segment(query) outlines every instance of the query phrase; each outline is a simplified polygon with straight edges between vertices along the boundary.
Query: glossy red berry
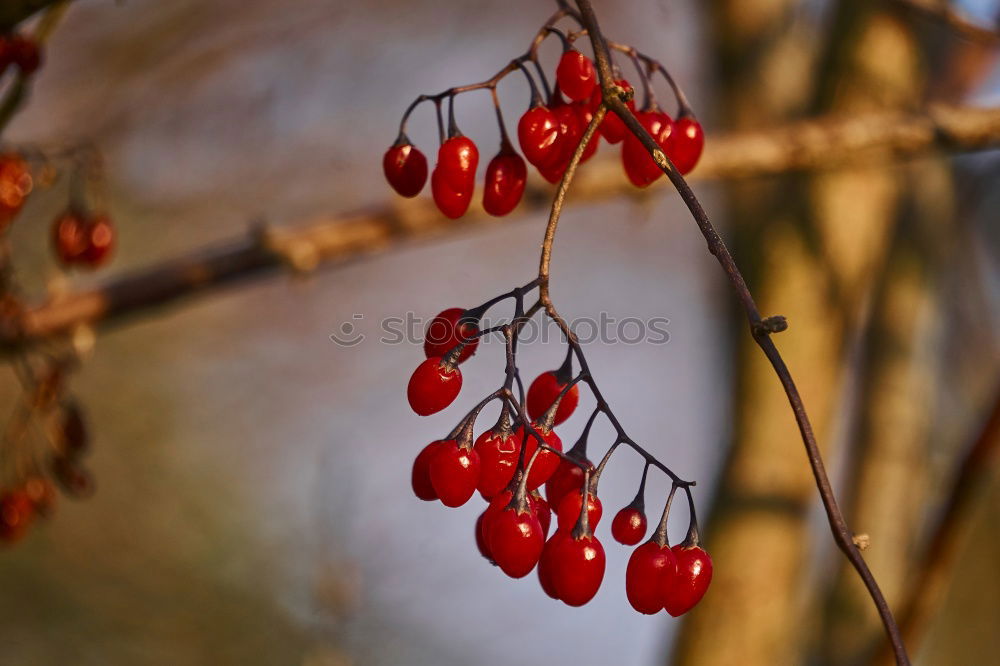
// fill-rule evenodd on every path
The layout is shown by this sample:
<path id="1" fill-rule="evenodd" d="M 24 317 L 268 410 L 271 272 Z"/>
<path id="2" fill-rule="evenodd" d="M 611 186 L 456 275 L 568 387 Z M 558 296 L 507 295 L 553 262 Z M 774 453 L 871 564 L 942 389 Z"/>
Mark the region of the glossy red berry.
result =
<path id="1" fill-rule="evenodd" d="M 442 410 L 452 403 L 459 393 L 462 383 L 461 371 L 446 362 L 440 357 L 431 357 L 419 365 L 410 378 L 407 391 L 408 400 L 411 407 L 418 415 L 426 416 Z"/>
<path id="2" fill-rule="evenodd" d="M 546 497 L 550 506 L 557 508 L 565 495 L 572 491 L 576 491 L 583 487 L 585 477 L 583 469 L 569 461 L 563 459 L 553 474 L 546 483 L 545 488 Z M 593 469 L 593 464 L 587 458 L 581 462 Z M 571 451 L 569 455 L 575 455 Z"/>
<path id="3" fill-rule="evenodd" d="M 32 176 L 27 164 L 19 155 L 12 153 L 0 155 L 0 231 L 4 230 L 22 208 L 26 198 L 32 189 L 33 183 Z"/>
<path id="4" fill-rule="evenodd" d="M 545 541 L 542 527 L 538 518 L 532 510 L 519 511 L 513 508 L 506 508 L 492 519 L 488 535 L 490 552 L 498 566 L 508 575 L 514 578 L 520 578 L 530 573 L 539 560 Z"/>
<path id="5" fill-rule="evenodd" d="M 563 176 L 582 135 L 584 128 L 580 126 L 580 120 L 575 106 L 564 101 L 557 90 L 554 96 L 554 103 L 550 106 L 558 122 L 559 132 L 556 144 L 556 149 L 553 153 L 551 162 L 538 165 L 539 171 L 544 178 L 552 183 L 558 182 Z"/>
<path id="6" fill-rule="evenodd" d="M 62 264 L 67 266 L 79 263 L 85 255 L 90 244 L 90 230 L 88 222 L 81 214 L 72 211 L 68 211 L 56 219 L 52 231 L 52 243 L 57 258 Z"/>
<path id="7" fill-rule="evenodd" d="M 559 123 L 558 119 L 552 111 L 544 106 L 536 106 L 531 108 L 523 114 L 518 123 L 518 136 L 519 144 L 526 160 L 533 165 L 538 166 L 547 164 L 555 161 L 558 154 Z"/>
<path id="8" fill-rule="evenodd" d="M 488 561 L 492 564 L 495 564 L 486 539 L 483 528 L 483 521 L 486 514 L 486 510 L 484 510 L 477 519 L 475 526 L 475 540 L 480 554 Z"/>
<path id="9" fill-rule="evenodd" d="M 427 325 L 424 338 L 424 351 L 426 357 L 438 356 L 443 357 L 453 348 L 461 342 L 467 341 L 458 358 L 459 363 L 463 362 L 474 354 L 479 344 L 479 338 L 474 337 L 478 332 L 478 326 L 471 320 L 461 321 L 466 311 L 462 308 L 449 308 L 436 315 Z"/>
<path id="10" fill-rule="evenodd" d="M 42 56 L 40 48 L 38 44 L 35 40 L 19 35 L 14 35 L 9 41 L 10 56 L 14 64 L 21 70 L 22 74 L 29 75 L 35 72 L 40 67 L 42 60 Z"/>
<path id="11" fill-rule="evenodd" d="M 663 599 L 664 590 L 676 576 L 676 558 L 668 545 L 660 545 L 654 541 L 648 541 L 635 549 L 630 557 L 626 572 L 626 595 L 633 608 L 643 614 L 655 614 L 664 608 Z"/>
<path id="12" fill-rule="evenodd" d="M 544 592 L 550 597 L 559 600 L 559 595 L 555 587 L 554 576 L 554 571 L 558 564 L 554 556 L 559 552 L 562 541 L 573 538 L 568 532 L 562 531 L 558 531 L 547 540 L 543 548 L 539 561 L 537 569 L 540 584 Z"/>
<path id="13" fill-rule="evenodd" d="M 448 440 L 439 446 L 429 463 L 429 474 L 432 486 L 442 503 L 450 507 L 457 507 L 466 503 L 475 492 L 479 476 L 480 459 L 474 449 L 461 446 L 456 440 Z"/>
<path id="14" fill-rule="evenodd" d="M 582 606 L 595 596 L 603 579 L 606 563 L 604 550 L 599 540 L 590 533 L 575 539 L 570 532 L 557 532 L 553 539 L 563 534 L 564 538 L 558 539 L 553 548 L 551 577 L 554 589 L 563 602 L 571 606 Z"/>
<path id="15" fill-rule="evenodd" d="M 538 518 L 542 528 L 544 537 L 548 537 L 551 521 L 551 508 L 548 502 L 535 490 L 530 493 L 528 498 L 532 508 Z"/>
<path id="16" fill-rule="evenodd" d="M 428 172 L 428 164 L 425 155 L 413 145 L 403 138 L 402 143 L 398 142 L 388 149 L 383 158 L 383 168 L 386 179 L 397 193 L 405 197 L 414 197 L 421 191 L 426 183 Z"/>
<path id="17" fill-rule="evenodd" d="M 503 216 L 511 212 L 518 204 L 523 196 L 527 177 L 527 169 L 524 159 L 511 149 L 503 149 L 491 160 L 486 169 L 483 199 L 483 207 L 488 214 L 495 216 Z"/>
<path id="18" fill-rule="evenodd" d="M 513 496 L 513 490 L 505 489 L 493 497 L 482 515 L 482 519 L 479 524 L 480 528 L 480 537 L 487 546 L 488 551 L 490 542 L 489 537 L 493 521 L 500 513 L 506 509 Z M 492 560 L 492 551 L 490 551 Z"/>
<path id="19" fill-rule="evenodd" d="M 638 508 L 631 506 L 625 506 L 614 517 L 611 528 L 613 538 L 621 544 L 629 546 L 637 544 L 644 538 L 647 527 L 647 520 L 645 514 Z"/>
<path id="20" fill-rule="evenodd" d="M 699 160 L 704 144 L 704 132 L 699 122 L 693 117 L 689 115 L 683 115 L 675 123 L 669 156 L 680 173 L 685 175 L 692 170 Z"/>
<path id="21" fill-rule="evenodd" d="M 458 135 L 445 140 L 439 149 L 438 160 L 435 171 L 439 172 L 443 183 L 450 190 L 463 192 L 467 189 L 471 192 L 474 183 L 479 157 L 478 150 L 474 142 L 466 136 Z"/>
<path id="22" fill-rule="evenodd" d="M 566 493 L 556 510 L 558 529 L 563 530 L 570 530 L 576 525 L 581 513 L 583 502 L 583 491 Z M 588 523 L 591 530 L 596 527 L 603 513 L 601 501 L 594 493 L 588 493 Z"/>
<path id="23" fill-rule="evenodd" d="M 558 467 L 561 459 L 557 454 L 547 450 L 540 450 L 535 458 L 528 475 L 527 484 L 528 490 L 534 490 L 548 481 Z M 537 422 L 532 425 L 541 436 L 547 446 L 561 452 L 562 448 L 561 438 L 553 431 L 548 430 Z M 534 437 L 529 435 L 525 457 L 526 461 L 530 461 L 538 447 L 538 442 Z"/>
<path id="24" fill-rule="evenodd" d="M 600 134 L 611 144 L 616 144 L 622 141 L 625 137 L 628 130 L 619 116 L 612 111 L 608 110 L 599 128 Z M 599 86 L 595 88 L 590 101 L 590 108 L 593 112 L 599 106 L 602 100 L 602 92 Z M 633 89 L 626 79 L 618 79 L 614 82 L 620 87 L 627 90 Z M 635 114 L 635 103 L 634 99 L 630 99 L 625 105 Z"/>
<path id="25" fill-rule="evenodd" d="M 676 559 L 676 575 L 672 583 L 664 583 L 662 595 L 663 605 L 670 615 L 676 617 L 686 613 L 700 601 L 706 592 L 711 581 L 713 569 L 711 559 L 707 552 L 696 546 L 687 547 L 682 544 L 673 546 L 672 551 Z"/>
<path id="26" fill-rule="evenodd" d="M 0 496 L 0 542 L 15 542 L 24 536 L 34 517 L 34 511 L 33 504 L 29 496 L 22 490 L 8 491 Z"/>
<path id="27" fill-rule="evenodd" d="M 581 101 L 589 99 L 597 82 L 597 75 L 592 61 L 586 56 L 573 48 L 564 51 L 557 67 L 556 76 L 559 87 L 571 101 Z"/>
<path id="28" fill-rule="evenodd" d="M 576 111 L 578 118 L 578 124 L 580 128 L 580 134 L 582 139 L 582 137 L 593 118 L 594 112 L 590 109 L 588 103 L 580 102 L 573 105 Z M 581 156 L 580 164 L 590 159 L 596 152 L 599 145 L 600 133 L 595 133 L 588 142 Z"/>
<path id="29" fill-rule="evenodd" d="M 474 190 L 474 181 L 470 181 L 467 185 L 459 189 L 452 188 L 448 185 L 439 168 L 435 168 L 431 176 L 432 197 L 439 210 L 447 217 L 451 219 L 456 219 L 462 216 L 470 206 Z"/>
<path id="30" fill-rule="evenodd" d="M 95 268 L 103 264 L 109 259 L 115 244 L 115 232 L 110 220 L 107 216 L 101 215 L 90 220 L 87 226 L 87 245 L 79 262 L 91 268 Z"/>
<path id="31" fill-rule="evenodd" d="M 479 435 L 474 447 L 480 458 L 480 473 L 478 489 L 486 499 L 491 499 L 506 487 L 512 478 L 516 469 L 523 435 L 523 429 L 505 429 L 501 427 L 496 427 Z"/>
<path id="32" fill-rule="evenodd" d="M 622 160 L 626 174 L 631 182 L 638 187 L 646 187 L 655 181 L 664 174 L 649 154 L 638 138 L 630 133 L 624 139 L 622 151 Z M 671 151 L 670 145 L 673 127 L 673 123 L 667 114 L 659 111 L 641 111 L 636 114 L 638 120 L 650 134 L 664 152 L 669 155 Z"/>
<path id="33" fill-rule="evenodd" d="M 529 416 L 533 419 L 540 419 L 558 397 L 568 382 L 560 382 L 557 375 L 557 371 L 548 371 L 538 376 L 529 387 L 526 398 L 526 405 Z M 574 412 L 579 402 L 579 385 L 574 385 L 562 398 L 555 414 L 553 425 L 559 425 L 568 419 Z"/>
<path id="34" fill-rule="evenodd" d="M 415 458 L 411 475 L 411 484 L 415 495 L 421 500 L 428 501 L 438 499 L 438 495 L 431 481 L 430 474 L 430 463 L 437 451 L 439 446 L 446 443 L 446 440 L 437 440 L 427 445 Z"/>

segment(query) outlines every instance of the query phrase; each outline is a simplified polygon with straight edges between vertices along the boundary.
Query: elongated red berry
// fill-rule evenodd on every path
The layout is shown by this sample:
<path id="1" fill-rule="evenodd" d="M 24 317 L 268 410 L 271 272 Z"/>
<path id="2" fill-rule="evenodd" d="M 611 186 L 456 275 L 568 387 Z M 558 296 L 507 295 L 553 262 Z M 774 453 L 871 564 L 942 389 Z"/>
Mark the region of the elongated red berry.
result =
<path id="1" fill-rule="evenodd" d="M 703 597 L 707 590 L 711 581 L 713 569 L 711 557 L 701 547 L 678 544 L 673 547 L 672 551 L 676 559 L 676 576 L 672 583 L 664 585 L 661 598 L 665 608 L 670 615 L 676 617 L 685 613 L 695 606 Z"/>
<path id="2" fill-rule="evenodd" d="M 593 118 L 594 113 L 586 102 L 578 102 L 573 105 L 577 113 L 580 130 L 581 139 Z M 580 164 L 590 159 L 596 152 L 599 146 L 599 142 L 600 136 L 599 132 L 595 132 L 587 144 L 581 156 Z"/>
<path id="3" fill-rule="evenodd" d="M 568 492 L 560 502 L 556 512 L 558 528 L 562 530 L 572 529 L 576 525 L 581 513 L 583 502 L 583 491 Z M 594 493 L 588 493 L 588 523 L 591 530 L 596 527 L 603 513 L 601 501 Z"/>
<path id="4" fill-rule="evenodd" d="M 520 578 L 528 574 L 537 564 L 543 548 L 545 540 L 542 527 L 538 518 L 530 508 L 520 511 L 509 507 L 493 518 L 488 535 L 490 552 L 498 566 L 508 575 L 514 578 Z"/>
<path id="5" fill-rule="evenodd" d="M 536 106 L 531 108 L 523 114 L 518 123 L 518 136 L 519 144 L 526 160 L 533 165 L 537 166 L 554 162 L 558 150 L 557 143 L 559 136 L 559 121 L 553 112 L 545 106 Z"/>
<path id="6" fill-rule="evenodd" d="M 480 554 L 488 561 L 492 564 L 495 564 L 484 533 L 482 524 L 486 513 L 486 509 L 477 519 L 475 526 L 475 540 Z"/>
<path id="7" fill-rule="evenodd" d="M 99 215 L 90 220 L 86 230 L 87 234 L 87 245 L 78 262 L 91 268 L 96 268 L 105 263 L 110 257 L 115 245 L 115 231 L 108 216 L 104 215 Z"/>
<path id="8" fill-rule="evenodd" d="M 89 224 L 82 214 L 72 211 L 67 211 L 55 220 L 52 230 L 52 239 L 53 249 L 57 258 L 61 264 L 68 266 L 79 263 L 86 253 L 89 246 Z"/>
<path id="9" fill-rule="evenodd" d="M 529 387 L 526 398 L 528 415 L 533 419 L 539 419 L 553 404 L 568 383 L 559 381 L 557 370 L 541 373 Z M 574 385 L 562 398 L 555 414 L 553 425 L 558 425 L 567 420 L 573 413 L 578 405 L 579 399 L 579 385 Z"/>
<path id="10" fill-rule="evenodd" d="M 537 454 L 529 472 L 527 482 L 527 490 L 533 490 L 544 484 L 553 474 L 559 465 L 560 457 L 551 451 L 542 449 Z M 536 421 L 533 425 L 535 429 L 541 436 L 547 446 L 561 452 L 562 448 L 561 440 L 555 432 L 546 428 Z M 534 437 L 529 435 L 525 455 L 529 463 L 538 448 L 538 442 Z"/>
<path id="11" fill-rule="evenodd" d="M 566 531 L 557 531 L 545 542 L 539 561 L 537 569 L 540 584 L 544 592 L 553 599 L 559 599 L 559 594 L 555 587 L 554 576 L 554 569 L 559 565 L 554 556 L 560 551 L 561 542 L 573 537 Z"/>
<path id="12" fill-rule="evenodd" d="M 425 330 L 424 343 L 425 357 L 444 356 L 453 348 L 461 342 L 466 342 L 458 359 L 459 364 L 463 362 L 474 354 L 479 344 L 479 339 L 474 337 L 478 333 L 479 329 L 475 322 L 470 320 L 462 320 L 465 313 L 464 308 L 448 308 L 437 315 L 429 321 Z"/>
<path id="13" fill-rule="evenodd" d="M 431 176 L 432 197 L 439 210 L 447 217 L 451 219 L 456 219 L 462 216 L 468 209 L 471 203 L 474 190 L 474 180 L 470 180 L 468 184 L 459 189 L 454 189 L 448 185 L 439 168 L 435 168 Z"/>
<path id="14" fill-rule="evenodd" d="M 486 499 L 490 499 L 505 488 L 511 480 L 516 470 L 523 434 L 523 428 L 512 429 L 499 424 L 495 427 L 482 433 L 475 442 L 475 447 L 480 459 L 480 474 L 478 489 Z"/>
<path id="15" fill-rule="evenodd" d="M 33 504 L 29 496 L 22 490 L 4 492 L 0 497 L 0 542 L 6 542 L 11 543 L 19 540 L 26 534 L 34 516 Z"/>
<path id="16" fill-rule="evenodd" d="M 33 74 L 40 67 L 42 60 L 42 52 L 36 40 L 19 35 L 14 35 L 10 40 L 9 47 L 12 60 L 17 67 L 21 70 L 22 74 L 27 75 Z"/>
<path id="17" fill-rule="evenodd" d="M 628 130 L 619 116 L 614 112 L 609 110 L 606 114 L 599 128 L 601 135 L 611 144 L 616 144 L 622 141 L 625 137 Z M 595 111 L 602 101 L 602 92 L 599 86 L 596 86 L 590 101 L 590 110 Z M 615 82 L 618 86 L 626 90 L 632 90 L 631 86 L 626 79 L 617 79 Z M 634 99 L 630 99 L 625 105 L 635 114 L 635 103 Z"/>
<path id="18" fill-rule="evenodd" d="M 386 179 L 397 193 L 405 197 L 413 197 L 420 193 L 426 183 L 428 172 L 428 164 L 425 155 L 402 136 L 397 142 L 386 151 L 383 158 L 383 168 Z"/>
<path id="19" fill-rule="evenodd" d="M 622 160 L 626 174 L 631 182 L 638 187 L 646 187 L 655 181 L 664 174 L 637 137 L 629 133 L 623 141 Z M 669 116 L 662 111 L 641 111 L 636 114 L 638 120 L 667 155 L 671 152 L 670 144 L 673 128 L 673 124 Z"/>
<path id="20" fill-rule="evenodd" d="M 669 155 L 675 166 L 681 174 L 686 174 L 692 170 L 698 162 L 704 146 L 704 132 L 699 122 L 693 116 L 683 115 L 675 121 Z"/>
<path id="21" fill-rule="evenodd" d="M 461 371 L 456 367 L 446 362 L 440 357 L 431 357 L 419 365 L 411 376 L 408 386 L 407 393 L 410 406 L 418 415 L 426 416 L 442 410 L 452 403 L 461 389 L 462 381 Z"/>
<path id="22" fill-rule="evenodd" d="M 592 61 L 586 56 L 575 49 L 570 48 L 564 52 L 557 67 L 556 76 L 559 87 L 572 101 L 581 101 L 586 100 L 590 97 L 597 82 L 597 75 Z"/>
<path id="23" fill-rule="evenodd" d="M 548 502 L 535 490 L 530 493 L 528 498 L 532 508 L 538 518 L 542 528 L 544 537 L 548 537 L 551 521 L 551 508 Z"/>
<path id="24" fill-rule="evenodd" d="M 611 528 L 613 538 L 621 544 L 630 546 L 638 543 L 644 538 L 647 527 L 647 520 L 644 512 L 636 507 L 630 505 L 623 508 L 615 515 Z"/>
<path id="25" fill-rule="evenodd" d="M 559 599 L 571 606 L 582 606 L 595 596 L 603 580 L 606 563 L 604 550 L 599 540 L 590 533 L 576 538 L 569 532 L 557 532 L 557 536 L 561 533 L 569 537 L 560 539 L 556 544 L 552 556 L 552 582 Z"/>
<path id="26" fill-rule="evenodd" d="M 549 505 L 557 509 L 564 496 L 571 491 L 576 491 L 583 487 L 585 477 L 583 469 L 569 461 L 563 459 L 553 474 L 545 484 L 545 492 Z M 589 467 L 593 468 L 592 462 L 585 458 L 582 462 Z M 568 455 L 574 455 L 572 451 Z"/>
<path id="27" fill-rule="evenodd" d="M 493 521 L 500 513 L 506 509 L 513 496 L 513 492 L 509 489 L 505 489 L 493 497 L 482 515 L 482 519 L 479 524 L 480 532 L 480 537 L 487 546 L 492 558 L 492 552 L 489 548 L 489 536 L 492 526 Z"/>
<path id="28" fill-rule="evenodd" d="M 456 440 L 448 440 L 437 449 L 429 463 L 429 473 L 431 482 L 439 498 L 446 507 L 459 507 L 469 500 L 475 491 L 479 476 L 479 456 L 473 449 L 460 446 Z"/>
<path id="29" fill-rule="evenodd" d="M 430 501 L 437 499 L 438 495 L 432 484 L 429 471 L 430 461 L 438 451 L 438 447 L 446 442 L 445 440 L 436 440 L 424 447 L 414 460 L 411 476 L 411 484 L 415 495 L 421 500 Z"/>
<path id="30" fill-rule="evenodd" d="M 580 124 L 580 119 L 574 105 L 565 103 L 558 90 L 554 94 L 554 101 L 551 107 L 552 111 L 559 123 L 559 133 L 556 143 L 556 149 L 553 153 L 551 162 L 537 165 L 540 173 L 548 181 L 554 183 L 559 181 L 563 176 L 582 135 L 584 129 Z"/>
<path id="31" fill-rule="evenodd" d="M 634 550 L 628 562 L 626 573 L 626 595 L 633 608 L 643 614 L 655 614 L 664 608 L 664 591 L 676 577 L 676 557 L 668 545 L 660 545 L 654 541 L 648 541 Z"/>
<path id="32" fill-rule="evenodd" d="M 17 153 L 8 153 L 0 155 L 0 231 L 4 230 L 22 208 L 26 198 L 32 189 L 33 183 L 31 172 L 26 162 Z"/>
<path id="33" fill-rule="evenodd" d="M 511 212 L 519 203 L 523 195 L 526 183 L 527 169 L 524 159 L 511 149 L 502 149 L 490 162 L 486 170 L 483 198 L 483 206 L 487 213 L 494 216 L 504 216 Z"/>
<path id="34" fill-rule="evenodd" d="M 467 189 L 471 190 L 474 183 L 479 157 L 478 149 L 473 141 L 464 135 L 457 135 L 444 141 L 439 149 L 438 160 L 435 171 L 439 172 L 443 182 L 450 190 L 463 192 Z"/>

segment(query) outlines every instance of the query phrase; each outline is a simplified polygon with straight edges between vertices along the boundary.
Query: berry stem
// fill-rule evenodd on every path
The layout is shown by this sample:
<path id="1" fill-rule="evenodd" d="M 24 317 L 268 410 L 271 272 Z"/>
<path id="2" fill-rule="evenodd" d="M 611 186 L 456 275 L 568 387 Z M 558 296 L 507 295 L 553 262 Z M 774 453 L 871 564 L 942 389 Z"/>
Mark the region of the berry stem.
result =
<path id="1" fill-rule="evenodd" d="M 676 484 L 672 484 L 659 524 L 651 539 L 653 541 L 662 547 L 669 545 L 668 532 L 668 525 L 669 515 L 673 499 L 679 486 Z"/>

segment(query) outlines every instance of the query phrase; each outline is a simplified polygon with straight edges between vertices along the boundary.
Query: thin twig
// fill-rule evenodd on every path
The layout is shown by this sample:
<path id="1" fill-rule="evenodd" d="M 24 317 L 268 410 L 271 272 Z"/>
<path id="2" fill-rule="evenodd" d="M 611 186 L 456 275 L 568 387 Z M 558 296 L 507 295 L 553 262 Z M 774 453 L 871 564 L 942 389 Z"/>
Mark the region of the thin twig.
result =
<path id="1" fill-rule="evenodd" d="M 772 365 L 787 395 L 796 420 L 819 493 L 836 543 L 849 559 L 863 581 L 878 611 L 893 648 L 897 664 L 908 665 L 909 661 L 899 630 L 884 597 L 860 552 L 852 541 L 852 536 L 838 506 L 808 417 L 797 388 L 785 363 L 770 337 L 772 329 L 761 316 L 740 272 L 730 254 L 692 190 L 661 149 L 620 98 L 614 83 L 608 48 L 589 0 L 576 0 L 584 26 L 588 29 L 596 61 L 605 104 L 620 117 L 629 129 L 644 145 L 653 159 L 668 177 L 687 206 L 708 244 L 709 251 L 715 256 L 726 273 L 748 319 L 752 336 Z"/>
<path id="2" fill-rule="evenodd" d="M 957 9 L 950 0 L 893 0 L 895 4 L 939 23 L 962 37 L 975 42 L 992 46 L 1000 44 L 1000 31 L 996 26 L 990 27 L 976 23 Z"/>

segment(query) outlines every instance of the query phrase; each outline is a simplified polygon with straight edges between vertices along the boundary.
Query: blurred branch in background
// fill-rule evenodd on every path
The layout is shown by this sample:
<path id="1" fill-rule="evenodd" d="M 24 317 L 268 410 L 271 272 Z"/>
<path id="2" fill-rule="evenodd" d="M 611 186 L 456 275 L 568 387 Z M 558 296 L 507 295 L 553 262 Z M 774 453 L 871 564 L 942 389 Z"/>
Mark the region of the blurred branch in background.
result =
<path id="1" fill-rule="evenodd" d="M 340 215 L 297 227 L 257 229 L 244 238 L 217 247 L 205 248 L 83 291 L 55 295 L 46 302 L 22 312 L 13 320 L 0 321 L 0 352 L 9 352 L 97 323 L 110 324 L 141 311 L 283 267 L 307 273 L 326 263 L 342 262 L 379 252 L 406 242 L 433 238 L 447 233 L 505 223 L 506 219 L 488 217 L 477 202 L 461 220 L 449 220 L 439 215 L 430 200 L 420 198 L 361 213 Z M 795 123 L 779 129 L 717 136 L 708 140 L 703 161 L 693 176 L 699 179 L 742 179 L 849 164 L 884 165 L 894 161 L 944 152 L 964 152 L 1000 147 L 1000 108 L 980 108 L 935 105 L 920 113 L 875 112 Z M 572 200 L 574 204 L 636 195 L 622 175 L 619 161 L 610 159 L 588 165 L 579 175 L 580 186 Z M 551 188 L 535 181 L 526 192 L 522 214 L 548 206 Z"/>
<path id="2" fill-rule="evenodd" d="M 974 41 L 990 45 L 1000 44 L 1000 28 L 995 25 L 991 27 L 977 23 L 958 10 L 950 0 L 894 0 L 895 4 L 940 23 L 961 36 Z"/>
<path id="3" fill-rule="evenodd" d="M 20 23 L 42 10 L 55 5 L 68 5 L 71 0 L 3 0 L 0 4 L 0 33 L 6 33 Z"/>

